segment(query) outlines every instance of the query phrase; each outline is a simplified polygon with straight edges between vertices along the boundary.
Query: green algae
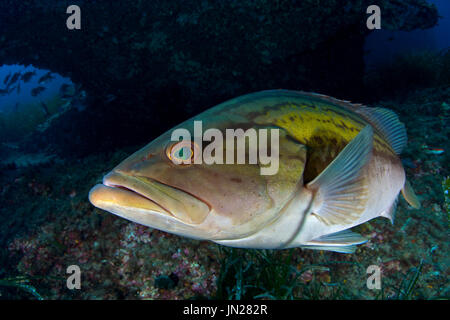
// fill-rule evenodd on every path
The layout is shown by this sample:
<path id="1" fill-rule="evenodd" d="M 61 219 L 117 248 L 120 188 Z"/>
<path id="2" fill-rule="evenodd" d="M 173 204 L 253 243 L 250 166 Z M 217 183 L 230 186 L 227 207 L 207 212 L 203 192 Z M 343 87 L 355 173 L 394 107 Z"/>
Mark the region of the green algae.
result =
<path id="1" fill-rule="evenodd" d="M 215 299 L 243 300 L 256 299 L 286 300 L 305 299 L 349 299 L 355 297 L 347 287 L 339 280 L 333 282 L 330 274 L 336 265 L 345 264 L 359 267 L 360 274 L 363 270 L 357 262 L 339 261 L 332 260 L 302 265 L 295 256 L 299 253 L 299 249 L 280 250 L 258 250 L 218 247 L 221 258 L 221 271 L 217 281 L 217 289 Z"/>

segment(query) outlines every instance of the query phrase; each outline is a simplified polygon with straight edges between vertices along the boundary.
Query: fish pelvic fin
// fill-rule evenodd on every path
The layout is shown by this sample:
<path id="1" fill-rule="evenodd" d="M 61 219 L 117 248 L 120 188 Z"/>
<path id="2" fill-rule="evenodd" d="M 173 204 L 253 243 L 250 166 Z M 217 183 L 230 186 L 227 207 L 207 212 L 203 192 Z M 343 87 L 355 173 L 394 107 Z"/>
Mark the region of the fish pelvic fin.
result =
<path id="1" fill-rule="evenodd" d="M 312 204 L 312 213 L 316 215 L 319 219 L 328 225 L 352 223 L 358 219 L 364 211 L 368 198 L 368 187 L 363 168 L 369 162 L 373 145 L 373 128 L 369 125 L 362 129 L 359 133 L 321 173 L 312 181 L 308 183 L 306 187 L 314 193 L 314 198 Z"/>
<path id="2" fill-rule="evenodd" d="M 348 229 L 342 231 L 322 236 L 316 239 L 310 241 L 305 245 L 301 248 L 309 249 L 331 251 L 343 253 L 354 253 L 358 245 L 368 242 L 366 238 L 357 233 L 352 232 L 352 231 Z"/>
<path id="3" fill-rule="evenodd" d="M 305 245 L 300 247 L 303 249 L 319 250 L 328 251 L 329 251 L 341 253 L 347 253 L 351 254 L 355 252 L 357 247 L 356 245 L 340 246 L 336 246 L 318 245 Z"/>
<path id="4" fill-rule="evenodd" d="M 421 208 L 421 204 L 410 183 L 406 180 L 403 188 L 401 191 L 403 196 L 408 203 L 409 204 L 414 208 L 416 209 L 420 209 Z"/>

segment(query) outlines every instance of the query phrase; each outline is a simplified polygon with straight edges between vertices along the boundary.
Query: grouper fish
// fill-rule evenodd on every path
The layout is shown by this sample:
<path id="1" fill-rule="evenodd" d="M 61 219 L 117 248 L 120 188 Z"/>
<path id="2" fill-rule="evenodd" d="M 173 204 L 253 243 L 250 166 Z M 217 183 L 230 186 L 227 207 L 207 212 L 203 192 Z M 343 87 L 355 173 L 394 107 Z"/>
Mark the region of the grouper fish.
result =
<path id="1" fill-rule="evenodd" d="M 411 206 L 419 209 L 420 203 L 406 178 L 399 155 L 407 142 L 406 129 L 394 112 L 384 108 L 371 108 L 319 94 L 284 90 L 269 90 L 241 96 L 218 105 L 168 131 L 123 161 L 103 178 L 103 183 L 93 186 L 88 197 L 93 205 L 134 222 L 181 236 L 212 241 L 226 246 L 246 248 L 277 249 L 297 247 L 346 253 L 353 253 L 358 245 L 368 240 L 349 229 L 379 216 L 393 220 L 397 199 L 400 191 Z M 175 128 L 186 128 L 193 133 L 193 121 L 202 121 L 203 129 L 216 128 L 225 134 L 226 129 L 272 128 L 279 129 L 279 168 L 275 175 L 262 175 L 260 169 L 263 163 L 223 164 L 201 162 L 175 165 L 171 158 L 174 149 L 186 148 L 186 143 L 171 140 L 171 134 Z M 190 152 L 195 155 L 196 146 L 193 140 Z"/>

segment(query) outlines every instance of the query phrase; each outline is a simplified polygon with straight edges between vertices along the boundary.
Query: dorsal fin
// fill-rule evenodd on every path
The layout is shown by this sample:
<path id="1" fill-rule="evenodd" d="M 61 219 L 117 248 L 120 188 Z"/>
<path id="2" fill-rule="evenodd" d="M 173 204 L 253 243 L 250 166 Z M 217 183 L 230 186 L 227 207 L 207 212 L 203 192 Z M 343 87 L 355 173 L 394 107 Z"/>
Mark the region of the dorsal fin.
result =
<path id="1" fill-rule="evenodd" d="M 403 123 L 399 121 L 398 116 L 392 111 L 388 109 L 379 107 L 373 108 L 359 104 L 355 104 L 348 101 L 337 99 L 323 94 L 302 92 L 302 94 L 334 104 L 351 110 L 359 114 L 379 131 L 392 148 L 397 154 L 401 153 L 407 142 L 407 138 L 406 129 Z"/>
<path id="2" fill-rule="evenodd" d="M 328 102 L 354 111 L 364 105 L 357 103 L 353 103 L 347 100 L 342 100 L 323 94 L 312 92 L 298 91 L 302 95 L 312 97 L 310 98 L 320 99 L 326 102 Z"/>
<path id="3" fill-rule="evenodd" d="M 407 143 L 407 137 L 405 125 L 399 121 L 398 116 L 392 111 L 388 109 L 382 108 L 371 108 L 362 106 L 355 109 L 354 111 L 360 114 L 375 127 L 376 127 L 383 136 L 389 143 L 393 149 L 397 154 L 400 154 Z"/>

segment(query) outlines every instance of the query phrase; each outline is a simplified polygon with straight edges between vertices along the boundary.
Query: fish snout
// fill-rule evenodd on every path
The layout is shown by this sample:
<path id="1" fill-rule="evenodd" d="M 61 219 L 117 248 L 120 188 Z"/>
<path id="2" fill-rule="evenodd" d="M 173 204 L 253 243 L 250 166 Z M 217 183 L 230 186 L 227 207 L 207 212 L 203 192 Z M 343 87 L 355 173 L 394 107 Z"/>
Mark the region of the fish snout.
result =
<path id="1" fill-rule="evenodd" d="M 103 185 L 95 186 L 91 191 L 90 197 L 92 203 L 103 201 L 107 200 L 121 206 L 142 208 L 143 207 L 169 215 L 187 224 L 198 224 L 204 221 L 210 212 L 210 208 L 205 202 L 186 192 L 169 185 L 144 176 L 131 176 L 114 170 L 105 176 L 103 180 Z"/>
<path id="2" fill-rule="evenodd" d="M 163 213 L 167 215 L 171 215 L 162 208 L 153 202 L 147 199 L 125 189 L 106 186 L 102 184 L 98 184 L 92 188 L 89 193 L 89 200 L 95 207 L 112 212 L 116 210 L 112 208 L 132 208 L 145 210 L 155 212 Z"/>

